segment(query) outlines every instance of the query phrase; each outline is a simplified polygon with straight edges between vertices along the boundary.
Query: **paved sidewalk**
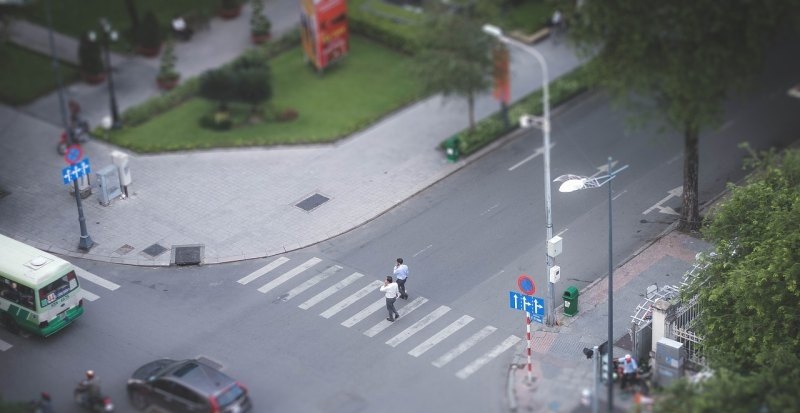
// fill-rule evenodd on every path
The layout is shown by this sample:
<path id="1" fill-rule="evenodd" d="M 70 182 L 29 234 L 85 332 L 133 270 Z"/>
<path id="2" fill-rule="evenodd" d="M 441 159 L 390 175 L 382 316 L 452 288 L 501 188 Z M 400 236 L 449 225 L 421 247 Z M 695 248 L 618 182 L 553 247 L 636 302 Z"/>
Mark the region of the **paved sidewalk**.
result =
<path id="1" fill-rule="evenodd" d="M 532 386 L 527 379 L 527 351 L 518 353 L 509 373 L 509 394 L 512 398 L 510 405 L 520 412 L 591 412 L 590 407 L 581 404 L 581 394 L 584 389 L 593 390 L 593 361 L 584 357 L 582 348 L 603 344 L 608 338 L 608 291 L 607 276 L 585 287 L 579 294 L 579 315 L 567 318 L 559 308 L 559 326 L 554 328 L 541 327 L 532 333 L 533 369 L 534 380 Z M 615 343 L 628 332 L 637 305 L 642 304 L 646 288 L 655 283 L 660 289 L 667 285 L 678 285 L 684 273 L 690 269 L 698 252 L 706 251 L 711 247 L 705 242 L 674 230 L 674 223 L 667 232 L 651 244 L 638 251 L 614 272 L 614 337 Z M 620 391 L 618 385 L 614 391 L 615 407 L 618 411 L 632 411 L 633 403 L 631 395 Z M 607 387 L 601 386 L 600 411 L 606 411 Z M 615 346 L 613 355 L 618 358 L 624 356 L 629 350 Z"/>
<path id="2" fill-rule="evenodd" d="M 362 225 L 466 165 L 473 157 L 451 165 L 437 148 L 440 141 L 467 127 L 466 103 L 460 99 L 445 101 L 438 95 L 411 105 L 362 131 L 331 145 L 230 149 L 149 155 L 131 154 L 132 183 L 128 200 L 116 199 L 108 208 L 100 205 L 95 194 L 83 201 L 88 231 L 96 245 L 86 254 L 77 249 L 80 236 L 75 201 L 59 177 L 65 161 L 56 153 L 56 141 L 62 128 L 55 92 L 19 110 L 0 105 L 0 187 L 10 193 L 0 198 L 0 232 L 54 253 L 91 259 L 137 265 L 169 265 L 173 245 L 204 245 L 204 263 L 217 263 L 269 256 L 312 245 Z M 248 47 L 249 8 L 234 21 L 212 20 L 209 30 L 178 46 L 179 68 L 185 75 L 223 64 Z M 154 83 L 158 59 L 127 57 L 115 67 L 115 84 L 121 110 L 159 93 Z M 512 99 L 517 99 L 541 87 L 541 73 L 535 60 L 524 52 L 512 50 Z M 75 85 L 68 88 L 68 97 L 77 100 L 93 125 L 109 112 L 106 86 Z M 536 46 L 548 62 L 551 80 L 571 71 L 581 63 L 563 41 L 559 45 L 547 40 Z M 295 27 L 299 13 L 295 0 L 267 1 L 267 12 L 277 33 Z M 111 163 L 111 145 L 93 141 L 82 146 L 95 172 Z M 476 100 L 476 116 L 481 119 L 498 110 L 499 104 L 487 94 Z M 331 200 L 308 213 L 294 205 L 316 193 Z M 154 257 L 143 252 L 156 243 L 168 250 Z"/>

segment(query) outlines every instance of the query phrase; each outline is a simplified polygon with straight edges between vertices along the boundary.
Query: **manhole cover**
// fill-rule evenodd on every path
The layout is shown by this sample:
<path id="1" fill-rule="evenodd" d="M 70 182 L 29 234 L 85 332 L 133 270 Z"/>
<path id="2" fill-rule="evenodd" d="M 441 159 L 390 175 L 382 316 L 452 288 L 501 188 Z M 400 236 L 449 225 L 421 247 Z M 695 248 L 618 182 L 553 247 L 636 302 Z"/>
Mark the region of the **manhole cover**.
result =
<path id="1" fill-rule="evenodd" d="M 203 245 L 186 245 L 184 246 L 173 246 L 172 253 L 172 262 L 176 265 L 196 265 L 201 264 L 203 257 Z"/>
<path id="2" fill-rule="evenodd" d="M 125 244 L 119 248 L 115 251 L 116 254 L 121 255 L 125 255 L 135 249 L 131 246 L 127 244 Z"/>
<path id="3" fill-rule="evenodd" d="M 316 208 L 322 204 L 330 200 L 330 198 L 324 196 L 316 192 L 315 194 L 307 198 L 296 204 L 296 206 L 308 212 L 309 212 Z"/>
<path id="4" fill-rule="evenodd" d="M 156 257 L 168 250 L 164 247 L 157 243 L 156 243 L 144 249 L 143 252 L 148 255 L 152 257 Z"/>

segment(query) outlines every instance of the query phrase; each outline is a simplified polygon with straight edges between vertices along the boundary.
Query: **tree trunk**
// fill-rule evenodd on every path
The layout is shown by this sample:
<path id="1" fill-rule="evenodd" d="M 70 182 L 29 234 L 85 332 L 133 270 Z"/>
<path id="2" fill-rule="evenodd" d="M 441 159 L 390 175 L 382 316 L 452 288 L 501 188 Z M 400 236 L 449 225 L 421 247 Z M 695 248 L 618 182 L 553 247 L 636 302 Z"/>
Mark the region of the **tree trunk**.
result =
<path id="1" fill-rule="evenodd" d="M 474 130 L 475 126 L 474 105 L 474 96 L 473 92 L 470 91 L 467 96 L 468 107 L 469 125 L 470 131 Z"/>
<path id="2" fill-rule="evenodd" d="M 697 128 L 693 126 L 687 126 L 684 132 L 685 141 L 684 144 L 684 159 L 682 209 L 678 229 L 685 232 L 698 230 L 701 226 L 701 220 L 699 212 L 698 187 L 699 169 L 699 156 L 698 152 L 699 140 L 699 132 Z"/>

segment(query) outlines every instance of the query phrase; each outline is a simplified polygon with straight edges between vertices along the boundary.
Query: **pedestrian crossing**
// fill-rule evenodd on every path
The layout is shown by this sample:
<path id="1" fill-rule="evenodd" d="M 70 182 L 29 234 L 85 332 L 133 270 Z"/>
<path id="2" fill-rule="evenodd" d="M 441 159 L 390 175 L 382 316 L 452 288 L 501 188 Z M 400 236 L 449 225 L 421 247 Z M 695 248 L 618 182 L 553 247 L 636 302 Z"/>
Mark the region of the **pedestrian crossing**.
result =
<path id="1" fill-rule="evenodd" d="M 256 290 L 261 293 L 274 295 L 279 301 L 286 302 L 295 299 L 299 300 L 298 308 L 309 311 L 319 311 L 319 316 L 328 320 L 336 320 L 342 327 L 359 330 L 368 338 L 380 338 L 389 347 L 403 350 L 412 357 L 424 359 L 429 356 L 431 365 L 437 368 L 452 368 L 456 377 L 465 380 L 520 342 L 522 338 L 512 335 L 506 337 L 496 333 L 498 329 L 490 325 L 479 325 L 474 317 L 464 314 L 459 314 L 448 306 L 433 304 L 427 297 L 415 296 L 409 301 L 398 300 L 395 305 L 400 316 L 396 322 L 386 320 L 386 307 L 384 295 L 378 291 L 383 282 L 356 271 L 346 276 L 340 273 L 344 268 L 339 265 L 326 265 L 321 258 L 314 257 L 294 263 L 288 257 L 279 257 L 236 281 L 245 286 L 259 279 L 264 284 Z"/>
<path id="2" fill-rule="evenodd" d="M 75 272 L 79 279 L 81 290 L 79 293 L 78 297 L 91 302 L 98 300 L 100 296 L 91 291 L 96 287 L 104 288 L 110 291 L 114 291 L 121 287 L 120 285 L 94 274 L 79 267 L 75 267 Z M 0 338 L 0 352 L 4 352 L 12 348 L 12 344 Z M 4 334 L 14 335 L 6 330 L 2 330 Z M 86 281 L 87 281 L 91 284 L 88 290 Z"/>

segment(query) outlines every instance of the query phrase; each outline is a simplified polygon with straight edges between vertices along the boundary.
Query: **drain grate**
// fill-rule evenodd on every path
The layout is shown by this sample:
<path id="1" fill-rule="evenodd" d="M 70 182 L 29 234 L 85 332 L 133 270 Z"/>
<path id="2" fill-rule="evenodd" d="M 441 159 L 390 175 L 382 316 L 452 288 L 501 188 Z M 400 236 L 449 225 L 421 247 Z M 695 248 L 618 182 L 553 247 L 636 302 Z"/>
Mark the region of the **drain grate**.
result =
<path id="1" fill-rule="evenodd" d="M 195 245 L 173 246 L 172 253 L 172 263 L 179 266 L 186 265 L 197 265 L 202 263 L 204 247 L 203 245 L 199 244 Z"/>
<path id="2" fill-rule="evenodd" d="M 330 200 L 330 198 L 324 196 L 318 193 L 316 193 L 311 196 L 303 200 L 295 205 L 296 206 L 308 212 L 309 212 L 318 207 L 324 203 Z"/>
<path id="3" fill-rule="evenodd" d="M 116 250 L 114 252 L 119 255 L 125 255 L 134 250 L 134 247 L 127 244 L 125 244 Z"/>
<path id="4" fill-rule="evenodd" d="M 156 243 L 144 249 L 143 252 L 148 255 L 152 257 L 156 257 L 162 254 L 168 249 L 164 247 L 157 243 Z"/>

